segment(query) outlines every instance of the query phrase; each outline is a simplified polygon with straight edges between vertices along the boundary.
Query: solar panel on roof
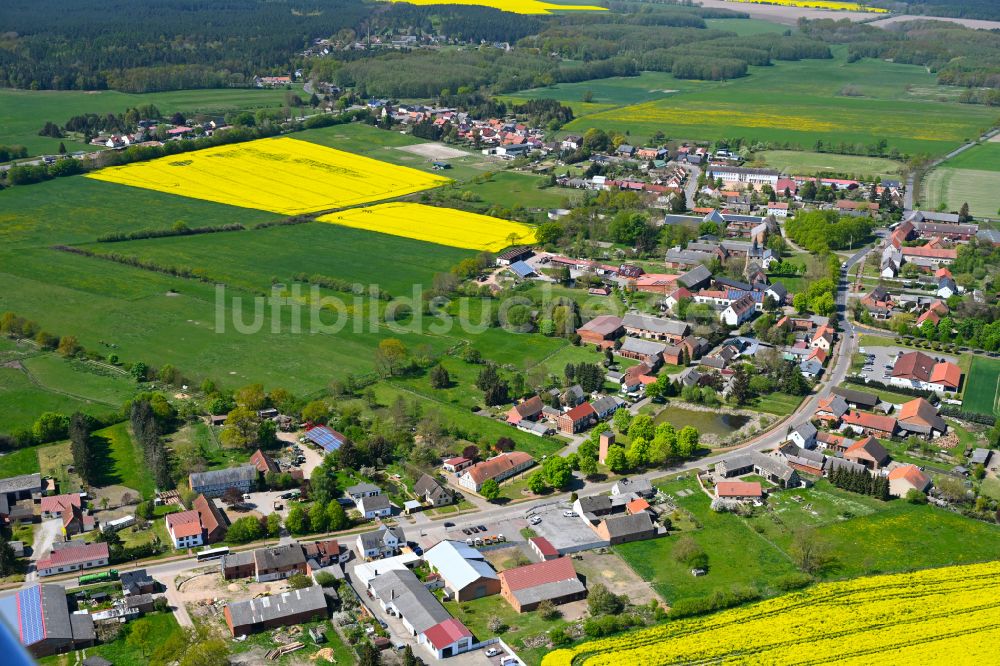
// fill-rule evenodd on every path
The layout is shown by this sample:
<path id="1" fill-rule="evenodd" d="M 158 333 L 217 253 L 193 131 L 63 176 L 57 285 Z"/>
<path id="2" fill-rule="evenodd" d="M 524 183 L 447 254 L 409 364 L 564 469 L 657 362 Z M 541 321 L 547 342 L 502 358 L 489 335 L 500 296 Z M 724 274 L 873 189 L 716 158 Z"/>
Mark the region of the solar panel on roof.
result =
<path id="1" fill-rule="evenodd" d="M 22 644 L 26 646 L 31 645 L 43 639 L 45 635 L 44 621 L 42 616 L 41 597 L 41 586 L 35 586 L 18 592 L 18 614 Z"/>
<path id="2" fill-rule="evenodd" d="M 333 431 L 328 428 L 322 426 L 318 426 L 307 431 L 306 438 L 318 445 L 328 452 L 336 451 L 343 443 L 343 438 Z"/>

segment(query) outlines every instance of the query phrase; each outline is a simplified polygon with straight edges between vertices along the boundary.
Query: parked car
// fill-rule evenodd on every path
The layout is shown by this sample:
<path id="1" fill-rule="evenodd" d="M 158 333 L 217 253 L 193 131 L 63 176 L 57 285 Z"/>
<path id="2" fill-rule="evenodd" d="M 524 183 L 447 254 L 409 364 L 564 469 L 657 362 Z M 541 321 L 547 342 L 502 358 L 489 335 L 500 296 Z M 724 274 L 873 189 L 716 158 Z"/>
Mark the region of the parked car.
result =
<path id="1" fill-rule="evenodd" d="M 455 527 L 455 524 L 452 522 L 444 522 L 443 525 L 446 528 L 451 528 Z"/>
<path id="2" fill-rule="evenodd" d="M 486 649 L 485 654 L 487 657 L 491 657 L 496 656 L 500 654 L 500 651 L 496 648 L 491 648 L 493 647 Z"/>
<path id="3" fill-rule="evenodd" d="M 535 515 L 529 520 L 530 524 L 535 525 L 539 524 L 542 520 L 541 516 Z"/>
<path id="4" fill-rule="evenodd" d="M 486 532 L 487 530 L 487 528 L 483 525 L 479 525 L 477 529 L 481 532 Z"/>

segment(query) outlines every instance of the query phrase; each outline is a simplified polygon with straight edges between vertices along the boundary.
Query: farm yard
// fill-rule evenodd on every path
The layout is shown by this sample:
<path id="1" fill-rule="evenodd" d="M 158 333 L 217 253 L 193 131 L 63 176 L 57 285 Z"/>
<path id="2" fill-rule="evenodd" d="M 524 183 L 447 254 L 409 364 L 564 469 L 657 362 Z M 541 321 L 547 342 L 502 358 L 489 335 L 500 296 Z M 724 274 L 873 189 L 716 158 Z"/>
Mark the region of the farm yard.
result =
<path id="1" fill-rule="evenodd" d="M 292 138 L 282 137 L 216 147 L 124 166 L 107 168 L 88 174 L 91 178 L 231 205 L 293 215 L 356 205 L 405 195 L 447 183 L 447 179 Z"/>
<path id="2" fill-rule="evenodd" d="M 447 208 L 438 208 L 412 203 L 398 202 L 369 207 L 351 209 L 318 217 L 318 221 L 448 246 L 485 251 L 497 252 L 511 245 L 534 242 L 534 230 L 523 224 Z"/>
<path id="3" fill-rule="evenodd" d="M 994 621 L 1000 605 L 996 592 L 1000 590 L 1000 563 L 994 562 L 820 584 L 804 591 L 702 617 L 678 620 L 657 627 L 581 644 L 571 649 L 556 650 L 543 657 L 542 666 L 555 666 L 642 663 L 664 664 L 702 662 L 803 664 L 829 660 L 867 662 L 875 655 L 892 662 L 925 662 L 949 653 L 960 654 L 971 663 L 990 659 L 1000 632 Z"/>

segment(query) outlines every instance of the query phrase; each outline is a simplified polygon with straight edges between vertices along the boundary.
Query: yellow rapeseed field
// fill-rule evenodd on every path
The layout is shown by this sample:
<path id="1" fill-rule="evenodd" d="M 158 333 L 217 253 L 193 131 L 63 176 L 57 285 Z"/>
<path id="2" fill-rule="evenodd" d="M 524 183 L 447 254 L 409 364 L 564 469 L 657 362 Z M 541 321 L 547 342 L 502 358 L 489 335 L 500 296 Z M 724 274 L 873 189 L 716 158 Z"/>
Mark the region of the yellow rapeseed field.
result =
<path id="1" fill-rule="evenodd" d="M 370 207 L 351 209 L 318 217 L 320 221 L 455 247 L 495 252 L 510 245 L 534 242 L 534 228 L 524 224 L 448 208 L 442 208 L 412 203 L 394 202 Z"/>
<path id="2" fill-rule="evenodd" d="M 995 663 L 1000 632 L 1000 561 L 821 584 L 762 602 L 705 616 L 668 622 L 662 625 L 609 638 L 585 642 L 573 648 L 557 650 L 544 656 L 542 666 L 608 666 L 689 663 L 762 664 L 902 664 L 937 663 L 970 664 Z"/>
<path id="3" fill-rule="evenodd" d="M 566 5 L 549 3 L 539 0 L 388 0 L 392 2 L 404 2 L 421 6 L 445 4 L 460 5 L 470 5 L 490 7 L 513 13 L 524 14 L 549 14 L 555 11 L 607 11 L 604 7 L 581 5 Z"/>
<path id="4" fill-rule="evenodd" d="M 771 4 L 783 6 L 849 11 L 859 11 L 877 13 L 888 13 L 887 9 L 876 7 L 871 7 L 854 2 L 843 2 L 828 0 L 728 0 L 731 2 L 735 2 L 755 4 Z"/>
<path id="5" fill-rule="evenodd" d="M 124 166 L 108 168 L 89 174 L 90 178 L 236 206 L 292 215 L 327 210 L 393 198 L 445 184 L 451 179 L 291 138 L 281 137 L 215 147 Z"/>

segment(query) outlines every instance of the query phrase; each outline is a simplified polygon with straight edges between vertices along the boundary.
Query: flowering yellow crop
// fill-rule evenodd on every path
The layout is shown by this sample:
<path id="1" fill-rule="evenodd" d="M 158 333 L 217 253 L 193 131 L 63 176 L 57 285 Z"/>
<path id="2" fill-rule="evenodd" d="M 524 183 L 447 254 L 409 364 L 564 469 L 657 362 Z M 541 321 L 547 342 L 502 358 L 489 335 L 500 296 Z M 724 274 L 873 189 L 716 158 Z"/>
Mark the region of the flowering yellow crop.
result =
<path id="1" fill-rule="evenodd" d="M 815 585 L 807 590 L 707 616 L 685 619 L 611 638 L 586 642 L 571 649 L 556 650 L 543 657 L 542 666 L 606 666 L 690 663 L 761 664 L 812 664 L 931 663 L 946 660 L 964 664 L 995 662 L 1000 631 L 1000 561 Z"/>
<path id="2" fill-rule="evenodd" d="M 89 174 L 90 178 L 236 206 L 292 215 L 327 210 L 402 196 L 450 182 L 447 178 L 295 139 L 280 137 L 215 147 L 119 167 L 108 168 Z"/>
<path id="3" fill-rule="evenodd" d="M 528 225 L 448 208 L 441 208 L 412 203 L 396 202 L 362 208 L 355 208 L 318 217 L 318 221 L 325 222 L 455 247 L 496 252 L 510 245 L 534 242 L 534 230 Z"/>
<path id="4" fill-rule="evenodd" d="M 728 0 L 731 2 L 735 2 L 755 4 L 771 4 L 785 6 L 826 9 L 830 10 L 859 11 L 877 13 L 888 13 L 887 9 L 872 7 L 853 2 L 842 2 L 827 0 Z"/>
<path id="5" fill-rule="evenodd" d="M 549 14 L 555 11 L 606 11 L 607 8 L 595 6 L 554 4 L 538 0 L 388 0 L 392 2 L 404 2 L 421 6 L 446 4 L 459 5 L 469 5 L 490 7 L 513 13 L 524 14 Z"/>

